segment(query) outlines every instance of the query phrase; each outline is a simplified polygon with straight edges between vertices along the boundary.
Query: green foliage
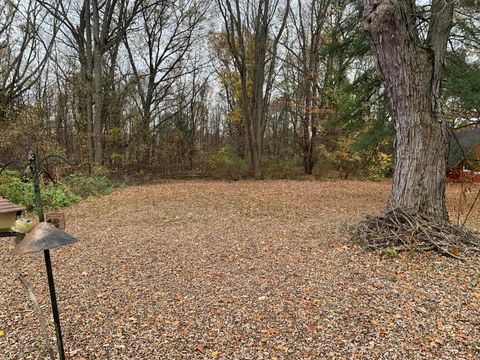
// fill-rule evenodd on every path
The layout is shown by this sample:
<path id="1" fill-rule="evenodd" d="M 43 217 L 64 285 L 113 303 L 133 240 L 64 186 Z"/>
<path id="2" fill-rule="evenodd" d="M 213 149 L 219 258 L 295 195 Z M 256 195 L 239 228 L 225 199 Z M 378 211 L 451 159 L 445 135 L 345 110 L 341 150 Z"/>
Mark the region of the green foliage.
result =
<path id="1" fill-rule="evenodd" d="M 9 200 L 17 204 L 23 205 L 27 208 L 31 209 L 34 205 L 33 192 L 33 188 L 32 184 L 28 181 L 24 181 L 16 171 L 5 170 L 0 176 L 0 196 Z"/>
<path id="2" fill-rule="evenodd" d="M 32 182 L 28 179 L 23 179 L 18 172 L 12 171 L 5 171 L 0 177 L 0 196 L 9 200 L 17 204 L 21 204 L 30 210 L 34 208 L 34 198 Z M 42 186 L 42 202 L 45 207 L 49 208 L 53 208 L 71 205 L 79 202 L 81 198 L 72 192 L 63 184 L 50 184 Z"/>
<path id="3" fill-rule="evenodd" d="M 384 179 L 388 176 L 393 172 L 393 157 L 394 156 L 382 153 L 378 153 L 373 161 L 371 161 L 368 167 L 368 173 L 370 180 L 376 181 L 380 181 Z"/>
<path id="4" fill-rule="evenodd" d="M 61 184 L 56 184 L 54 185 L 50 185 L 42 188 L 42 202 L 45 207 L 49 207 L 54 208 L 68 206 L 79 202 L 83 199 L 69 190 L 65 185 Z"/>
<path id="5" fill-rule="evenodd" d="M 115 186 L 112 181 L 105 176 L 98 175 L 76 174 L 72 174 L 64 179 L 63 183 L 71 192 L 80 197 L 83 198 L 105 194 L 109 194 L 114 190 Z"/>
<path id="6" fill-rule="evenodd" d="M 352 81 L 346 81 L 330 94 L 334 110 L 325 123 L 322 138 L 322 145 L 318 147 L 319 159 L 319 166 L 339 172 L 339 176 L 347 177 L 366 176 L 375 181 L 379 181 L 391 174 L 392 163 L 391 157 L 387 159 L 393 152 L 394 126 L 390 113 L 388 99 L 385 92 L 381 86 L 381 82 L 372 66 L 367 68 Z"/>
<path id="7" fill-rule="evenodd" d="M 246 160 L 234 154 L 229 147 L 223 147 L 217 152 L 206 157 L 207 167 L 207 175 L 215 178 L 238 179 L 248 177 L 250 169 Z M 300 157 L 292 155 L 281 157 L 270 155 L 263 155 L 261 161 L 262 174 L 265 178 L 276 179 L 290 178 L 291 177 L 295 178 L 303 174 L 302 160 Z"/>
<path id="8" fill-rule="evenodd" d="M 350 146 L 350 150 L 356 152 L 370 149 L 379 145 L 384 144 L 389 148 L 389 152 L 393 152 L 393 146 L 392 142 L 394 135 L 393 123 L 388 123 L 386 124 L 377 124 L 367 129 L 359 134 Z"/>
<path id="9" fill-rule="evenodd" d="M 263 176 L 266 178 L 279 179 L 285 178 L 296 177 L 295 178 L 303 174 L 302 160 L 300 157 L 292 155 L 290 156 L 278 157 L 270 155 L 262 156 L 261 164 Z"/>
<path id="10" fill-rule="evenodd" d="M 350 143 L 350 139 L 346 137 L 337 138 L 337 141 L 330 143 L 327 149 L 327 145 L 321 145 L 317 147 L 318 161 L 315 171 L 320 171 L 328 173 L 331 171 L 338 172 L 337 176 L 347 178 L 352 175 L 356 175 L 361 168 L 362 160 L 361 154 L 357 152 L 351 152 L 348 148 Z M 326 175 L 321 173 L 318 175 Z"/>
<path id="11" fill-rule="evenodd" d="M 398 249 L 394 247 L 387 247 L 389 248 L 382 249 L 381 252 L 382 255 L 390 258 L 394 258 L 398 257 Z"/>
<path id="12" fill-rule="evenodd" d="M 52 183 L 42 185 L 42 204 L 47 208 L 54 208 L 67 206 L 78 203 L 84 198 L 111 193 L 115 186 L 111 180 L 104 176 L 93 176 L 82 174 L 73 174 L 64 179 L 61 183 L 54 184 Z M 31 180 L 27 178 L 22 178 L 18 172 L 6 170 L 0 177 L 0 196 L 18 204 L 25 206 L 29 210 L 34 209 L 34 201 L 33 186 Z"/>
<path id="13" fill-rule="evenodd" d="M 341 23 L 338 28 L 335 29 L 330 42 L 323 46 L 319 51 L 317 56 L 321 59 L 326 58 L 329 54 L 333 54 L 337 58 L 345 59 L 357 57 L 362 57 L 370 53 L 370 44 L 367 36 L 360 25 L 359 27 L 362 11 L 361 7 L 356 7 L 356 10 Z"/>
<path id="14" fill-rule="evenodd" d="M 445 92 L 449 100 L 447 107 L 459 109 L 460 116 L 464 115 L 464 111 L 472 111 L 475 113 L 480 110 L 480 64 L 470 64 L 462 59 L 456 58 L 450 58 L 449 62 L 445 67 L 444 71 L 446 80 L 444 84 Z"/>
<path id="15" fill-rule="evenodd" d="M 207 167 L 210 175 L 217 178 L 225 178 L 238 179 L 244 177 L 248 175 L 248 165 L 246 160 L 234 154 L 229 147 L 224 147 L 212 155 L 207 156 Z"/>
<path id="16" fill-rule="evenodd" d="M 349 225 L 348 220 L 343 220 L 340 227 L 340 231 L 346 233 L 351 231 L 353 226 Z"/>

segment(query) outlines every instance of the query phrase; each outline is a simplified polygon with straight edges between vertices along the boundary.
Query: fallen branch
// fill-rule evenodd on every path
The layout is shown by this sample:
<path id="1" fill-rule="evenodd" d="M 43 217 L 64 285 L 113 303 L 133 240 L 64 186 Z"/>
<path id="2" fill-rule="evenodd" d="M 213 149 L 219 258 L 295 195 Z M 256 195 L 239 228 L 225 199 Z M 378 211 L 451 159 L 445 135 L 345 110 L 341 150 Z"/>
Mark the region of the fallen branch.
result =
<path id="1" fill-rule="evenodd" d="M 480 189 L 479 189 L 476 195 L 476 196 L 471 204 L 467 213 L 461 226 L 463 228 L 467 221 L 473 209 L 477 202 L 480 197 Z"/>
<path id="2" fill-rule="evenodd" d="M 24 276 L 20 274 L 18 277 L 21 282 L 27 291 L 29 295 L 35 309 L 40 325 L 46 346 L 47 351 L 51 360 L 55 360 L 55 356 L 50 342 L 48 333 L 46 325 L 43 316 L 42 312 L 36 297 L 30 284 L 29 284 Z"/>

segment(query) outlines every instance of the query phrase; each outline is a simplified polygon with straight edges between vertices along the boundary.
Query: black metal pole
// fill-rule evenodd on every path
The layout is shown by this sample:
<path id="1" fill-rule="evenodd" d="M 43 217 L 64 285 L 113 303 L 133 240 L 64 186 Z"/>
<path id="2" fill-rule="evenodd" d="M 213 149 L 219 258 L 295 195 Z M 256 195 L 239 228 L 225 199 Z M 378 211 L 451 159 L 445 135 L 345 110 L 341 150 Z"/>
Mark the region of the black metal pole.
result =
<path id="1" fill-rule="evenodd" d="M 50 256 L 50 250 L 44 250 L 44 255 L 49 287 L 53 317 L 57 341 L 57 347 L 60 360 L 65 360 L 65 355 L 64 351 L 62 334 L 61 330 L 59 312 L 58 308 L 54 283 L 53 273 Z"/>
<path id="2" fill-rule="evenodd" d="M 47 274 L 53 316 L 56 335 L 58 352 L 60 360 L 65 360 L 65 356 L 61 328 L 60 323 L 60 319 L 54 283 L 53 272 L 49 249 L 44 250 L 44 256 Z M 41 198 L 40 184 L 40 180 L 39 178 L 40 174 L 37 163 L 37 160 L 34 152 L 30 151 L 28 155 L 28 159 L 33 179 L 35 202 L 40 223 L 45 221 L 45 220 Z"/>

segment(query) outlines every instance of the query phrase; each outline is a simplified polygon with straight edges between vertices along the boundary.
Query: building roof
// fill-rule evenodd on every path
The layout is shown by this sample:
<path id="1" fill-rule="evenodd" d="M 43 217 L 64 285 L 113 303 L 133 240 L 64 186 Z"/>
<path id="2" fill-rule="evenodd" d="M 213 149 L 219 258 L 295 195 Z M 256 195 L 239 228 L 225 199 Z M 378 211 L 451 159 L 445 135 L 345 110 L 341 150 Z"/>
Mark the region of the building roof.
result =
<path id="1" fill-rule="evenodd" d="M 453 166 L 457 165 L 464 160 L 465 156 L 467 156 L 476 146 L 480 144 L 480 128 L 474 128 L 470 129 L 457 132 L 452 137 L 450 141 L 450 146 L 448 160 L 448 165 Z"/>
<path id="2" fill-rule="evenodd" d="M 26 209 L 23 206 L 17 205 L 11 202 L 6 199 L 0 197 L 0 213 L 5 213 L 22 211 Z"/>

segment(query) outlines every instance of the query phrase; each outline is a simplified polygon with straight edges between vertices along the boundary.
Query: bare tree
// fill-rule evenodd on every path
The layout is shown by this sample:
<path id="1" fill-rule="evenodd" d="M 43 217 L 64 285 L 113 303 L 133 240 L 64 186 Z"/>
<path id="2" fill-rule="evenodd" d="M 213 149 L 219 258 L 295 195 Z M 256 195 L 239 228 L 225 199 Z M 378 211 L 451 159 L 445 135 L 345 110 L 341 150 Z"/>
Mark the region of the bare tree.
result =
<path id="1" fill-rule="evenodd" d="M 6 116 L 14 105 L 37 83 L 41 76 L 50 56 L 58 29 L 56 21 L 47 15 L 36 1 L 0 1 L 0 120 Z"/>
<path id="2" fill-rule="evenodd" d="M 295 45 L 285 44 L 289 53 L 291 53 L 295 67 L 299 73 L 298 82 L 298 86 L 301 94 L 302 122 L 303 133 L 301 139 L 301 144 L 303 152 L 304 170 L 306 174 L 312 174 L 315 161 L 314 147 L 316 137 L 318 132 L 319 112 L 321 105 L 321 95 L 319 91 L 320 76 L 327 73 L 327 70 L 321 71 L 321 61 L 319 56 L 319 52 L 323 44 L 321 40 L 325 40 L 324 28 L 325 20 L 330 3 L 330 0 L 309 0 L 311 1 L 298 0 L 290 10 L 291 14 L 291 21 L 295 35 L 294 41 Z"/>
<path id="3" fill-rule="evenodd" d="M 78 3 L 73 0 L 67 2 L 63 1 L 57 1 L 53 3 L 47 1 L 39 0 L 39 3 L 61 22 L 63 26 L 63 33 L 66 38 L 66 44 L 77 52 L 83 79 L 83 85 L 80 90 L 81 102 L 83 106 L 82 112 L 85 114 L 89 139 L 89 163 L 90 167 L 101 165 L 104 160 L 104 151 L 103 130 L 105 126 L 104 88 L 104 56 L 111 50 L 117 47 L 125 37 L 128 29 L 140 11 L 150 5 L 142 0 L 110 0 L 106 1 L 90 0 L 84 0 Z"/>
<path id="4" fill-rule="evenodd" d="M 132 22 L 140 11 L 148 7 L 143 7 L 143 0 L 116 0 L 106 1 L 90 0 L 92 7 L 93 52 L 94 94 L 94 116 L 93 127 L 95 150 L 95 165 L 101 165 L 104 161 L 102 136 L 104 125 L 103 112 L 104 114 L 104 97 L 103 88 L 104 84 L 103 77 L 103 56 L 112 48 L 117 46 L 125 38 L 126 32 Z"/>
<path id="5" fill-rule="evenodd" d="M 258 0 L 254 1 L 244 0 L 217 0 L 218 7 L 224 22 L 228 45 L 233 56 L 235 67 L 239 74 L 241 85 L 241 103 L 249 148 L 250 161 L 253 173 L 256 178 L 261 178 L 261 161 L 263 141 L 266 123 L 266 119 L 275 75 L 278 44 L 286 25 L 290 0 L 283 1 L 279 0 Z M 283 13 L 276 27 L 276 18 L 283 8 Z"/>
<path id="6" fill-rule="evenodd" d="M 171 98 L 174 94 L 170 91 L 174 83 L 181 77 L 197 70 L 185 67 L 185 61 L 194 41 L 194 33 L 204 19 L 208 3 L 195 0 L 190 0 L 183 2 L 156 2 L 151 6 L 141 12 L 141 28 L 137 33 L 125 38 L 124 42 L 128 53 L 128 58 L 133 74 L 136 93 L 134 97 L 141 119 L 139 126 L 139 140 L 145 146 L 149 146 L 150 151 L 145 150 L 141 160 L 146 162 L 153 149 L 152 131 L 167 119 L 163 117 L 160 121 L 160 114 L 165 111 L 165 108 L 173 104 L 165 104 L 166 100 Z"/>

